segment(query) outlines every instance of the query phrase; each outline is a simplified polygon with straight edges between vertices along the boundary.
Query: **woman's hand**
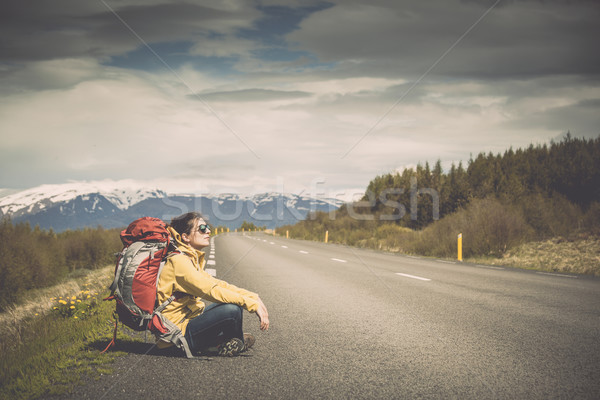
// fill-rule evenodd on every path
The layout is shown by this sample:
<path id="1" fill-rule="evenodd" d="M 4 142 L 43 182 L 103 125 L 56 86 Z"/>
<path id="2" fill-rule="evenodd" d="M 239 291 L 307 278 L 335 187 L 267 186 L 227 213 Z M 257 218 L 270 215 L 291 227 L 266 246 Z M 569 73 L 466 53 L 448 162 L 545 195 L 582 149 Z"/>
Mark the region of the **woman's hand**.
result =
<path id="1" fill-rule="evenodd" d="M 259 318 L 260 322 L 260 329 L 263 330 L 268 330 L 269 326 L 269 319 L 268 312 L 266 307 L 260 298 L 258 298 L 259 306 L 257 312 L 256 312 Z"/>

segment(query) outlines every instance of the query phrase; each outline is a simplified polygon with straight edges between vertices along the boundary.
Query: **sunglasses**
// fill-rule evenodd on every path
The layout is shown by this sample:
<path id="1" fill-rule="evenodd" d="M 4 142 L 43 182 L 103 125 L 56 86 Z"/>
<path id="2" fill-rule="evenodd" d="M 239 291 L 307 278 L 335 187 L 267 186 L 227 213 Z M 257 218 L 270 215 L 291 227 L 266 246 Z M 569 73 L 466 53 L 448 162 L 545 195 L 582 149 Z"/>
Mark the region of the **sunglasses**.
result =
<path id="1" fill-rule="evenodd" d="M 198 231 L 202 233 L 206 233 L 211 231 L 209 225 L 207 224 L 200 224 L 198 227 Z"/>

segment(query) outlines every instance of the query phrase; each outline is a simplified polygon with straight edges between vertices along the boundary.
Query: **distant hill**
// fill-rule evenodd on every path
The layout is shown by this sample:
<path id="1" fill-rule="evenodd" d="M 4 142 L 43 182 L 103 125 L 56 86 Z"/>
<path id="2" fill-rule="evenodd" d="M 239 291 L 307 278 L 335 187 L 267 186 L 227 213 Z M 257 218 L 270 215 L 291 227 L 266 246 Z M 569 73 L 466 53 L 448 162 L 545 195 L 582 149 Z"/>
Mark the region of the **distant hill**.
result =
<path id="1" fill-rule="evenodd" d="M 305 218 L 309 212 L 322 211 L 328 212 L 338 209 L 344 202 L 334 199 L 311 198 L 294 194 L 266 193 L 245 197 L 231 194 L 198 196 L 188 195 L 171 195 L 157 188 L 144 188 L 134 183 L 130 185 L 117 185 L 113 182 L 81 183 L 76 182 L 59 185 L 45 185 L 11 194 L 0 199 L 0 217 L 10 217 L 13 222 L 28 222 L 33 226 L 60 231 L 100 226 L 110 228 L 127 226 L 132 220 L 142 216 L 152 216 L 168 221 L 173 217 L 189 211 L 199 211 L 213 225 L 235 229 L 245 221 L 269 228 L 295 223 Z"/>

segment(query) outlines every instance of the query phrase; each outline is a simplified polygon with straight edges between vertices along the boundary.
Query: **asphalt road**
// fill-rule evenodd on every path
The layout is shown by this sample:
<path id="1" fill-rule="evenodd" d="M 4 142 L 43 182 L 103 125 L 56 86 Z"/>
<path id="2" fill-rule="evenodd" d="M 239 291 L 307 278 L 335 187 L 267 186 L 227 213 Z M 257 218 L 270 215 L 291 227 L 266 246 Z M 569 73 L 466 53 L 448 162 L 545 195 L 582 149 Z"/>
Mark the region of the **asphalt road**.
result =
<path id="1" fill-rule="evenodd" d="M 430 398 L 501 399 L 600 398 L 600 280 L 586 277 L 563 276 L 503 268 L 470 265 L 396 255 L 335 245 L 275 238 L 261 234 L 229 234 L 216 237 L 210 268 L 216 268 L 217 277 L 259 293 L 269 309 L 271 328 L 268 332 L 259 332 L 257 316 L 246 312 L 244 318 L 245 331 L 253 332 L 257 338 L 256 346 L 245 357 L 190 360 L 152 350 L 146 355 L 147 347 L 131 350 L 131 354 L 117 360 L 114 373 L 77 388 L 68 398 L 79 399 L 167 399 L 171 398 L 226 399 L 325 399 L 374 398 L 399 399 Z"/>

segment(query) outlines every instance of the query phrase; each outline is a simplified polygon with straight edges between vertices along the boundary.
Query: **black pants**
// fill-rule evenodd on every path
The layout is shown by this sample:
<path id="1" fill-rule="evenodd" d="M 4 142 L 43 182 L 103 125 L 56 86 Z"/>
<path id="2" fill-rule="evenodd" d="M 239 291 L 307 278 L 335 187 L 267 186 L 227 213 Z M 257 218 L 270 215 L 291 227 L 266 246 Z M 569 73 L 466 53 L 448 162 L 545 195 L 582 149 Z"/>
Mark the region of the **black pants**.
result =
<path id="1" fill-rule="evenodd" d="M 243 308 L 234 304 L 216 303 L 206 307 L 203 313 L 189 322 L 186 329 L 185 339 L 192 350 L 200 350 L 216 346 L 234 337 L 239 338 L 243 340 L 242 321 L 243 313 Z"/>

